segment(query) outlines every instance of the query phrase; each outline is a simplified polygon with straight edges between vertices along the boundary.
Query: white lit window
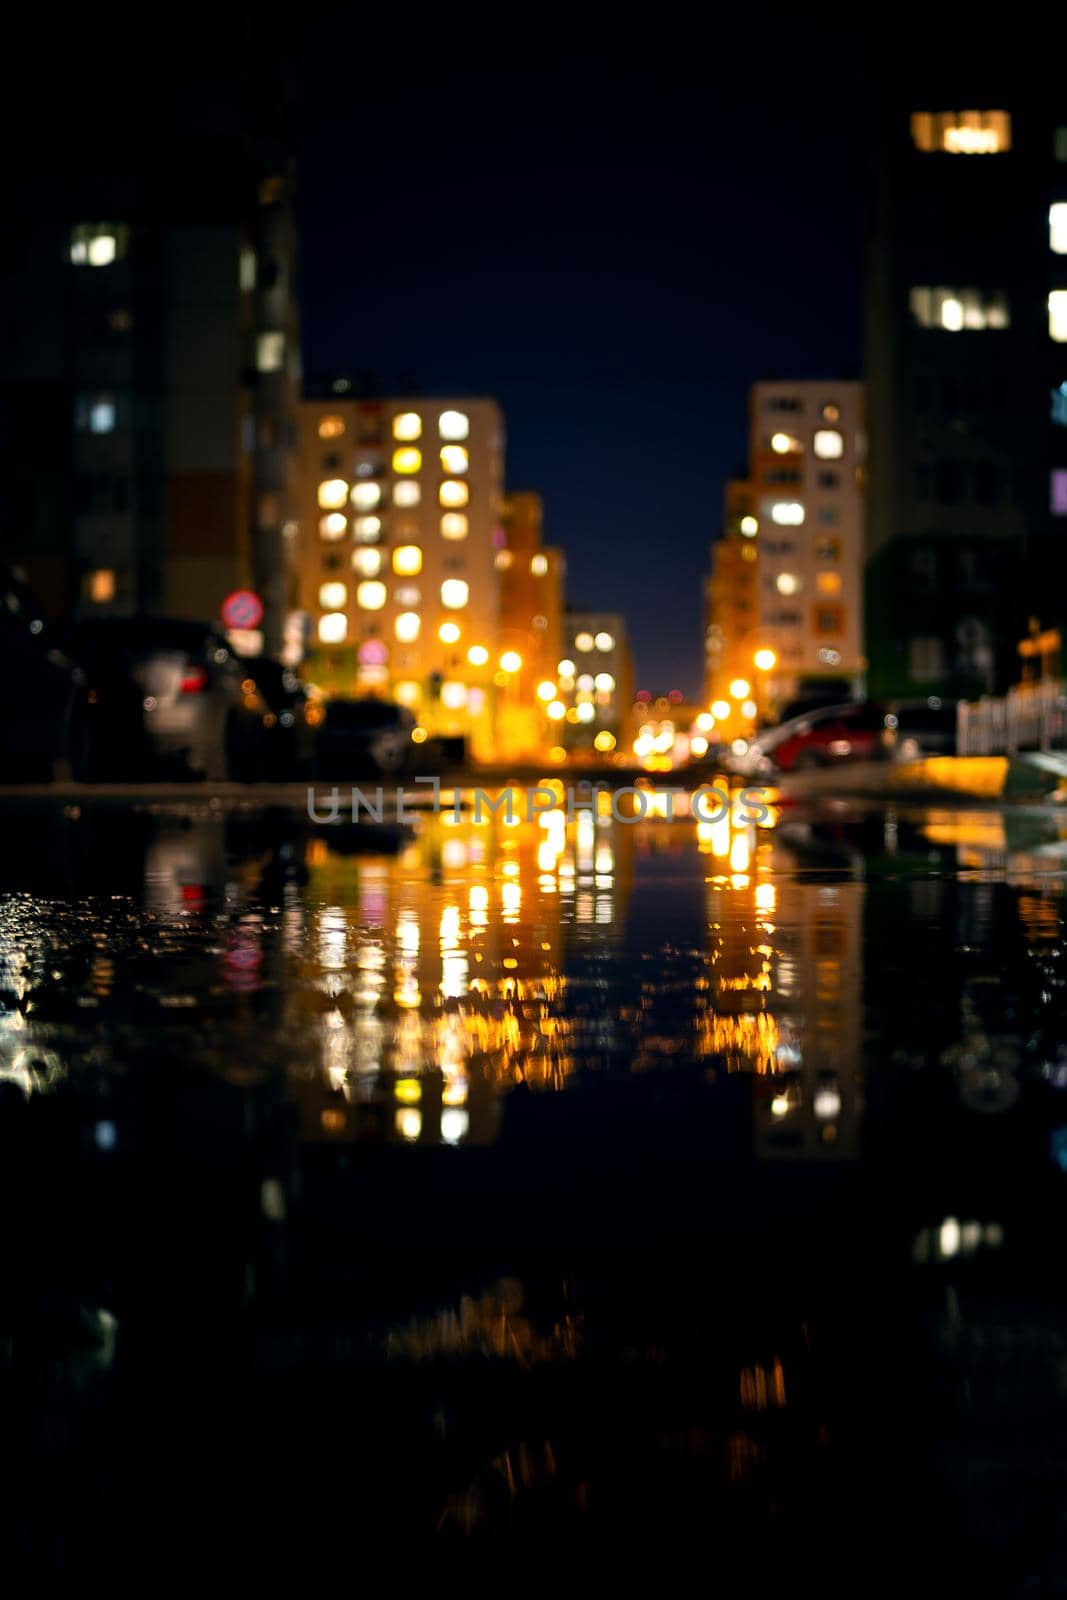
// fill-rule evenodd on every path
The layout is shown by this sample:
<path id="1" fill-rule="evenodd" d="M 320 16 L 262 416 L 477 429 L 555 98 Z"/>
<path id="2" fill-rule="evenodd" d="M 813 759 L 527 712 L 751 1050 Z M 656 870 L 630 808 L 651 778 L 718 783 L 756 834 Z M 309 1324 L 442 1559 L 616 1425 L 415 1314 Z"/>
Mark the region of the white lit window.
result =
<path id="1" fill-rule="evenodd" d="M 441 446 L 440 459 L 442 470 L 450 474 L 460 475 L 467 472 L 469 464 L 469 458 L 467 449 L 458 443 Z"/>
<path id="2" fill-rule="evenodd" d="M 815 455 L 821 459 L 840 459 L 843 454 L 843 436 L 839 431 L 830 429 L 817 431 L 814 436 L 813 447 Z"/>
<path id="3" fill-rule="evenodd" d="M 382 531 L 382 519 L 376 515 L 357 515 L 353 521 L 353 528 L 355 539 L 361 543 L 370 544 L 376 543 L 380 539 Z"/>
<path id="4" fill-rule="evenodd" d="M 256 344 L 256 368 L 261 373 L 269 373 L 279 371 L 284 367 L 286 341 L 284 333 L 279 331 L 269 331 L 258 334 Z"/>
<path id="5" fill-rule="evenodd" d="M 358 548 L 352 551 L 352 568 L 360 576 L 364 578 L 372 578 L 377 577 L 381 570 L 382 562 L 382 552 L 376 548 Z"/>
<path id="6" fill-rule="evenodd" d="M 600 631 L 595 636 L 594 642 L 597 650 L 603 652 L 608 652 L 614 649 L 615 642 L 613 636 L 608 631 Z"/>
<path id="7" fill-rule="evenodd" d="M 379 505 L 382 499 L 382 490 L 379 483 L 371 481 L 362 481 L 353 485 L 351 491 L 351 502 L 356 509 L 363 511 L 372 510 Z"/>
<path id="8" fill-rule="evenodd" d="M 1067 290 L 1053 290 L 1048 299 L 1049 325 L 1049 335 L 1055 342 L 1067 342 Z"/>
<path id="9" fill-rule="evenodd" d="M 412 584 L 406 584 L 397 587 L 394 591 L 394 600 L 400 607 L 409 609 L 419 605 L 421 601 L 421 592 L 419 586 Z"/>
<path id="10" fill-rule="evenodd" d="M 239 287 L 242 292 L 248 293 L 254 291 L 256 284 L 256 255 L 254 249 L 244 246 L 239 253 Z"/>
<path id="11" fill-rule="evenodd" d="M 415 474 L 421 470 L 422 460 L 421 451 L 417 448 L 408 446 L 400 448 L 394 451 L 392 459 L 393 471 L 399 474 Z"/>
<path id="12" fill-rule="evenodd" d="M 402 643 L 413 643 L 419 638 L 421 622 L 418 612 L 406 611 L 397 615 L 394 625 L 395 634 L 398 641 Z"/>
<path id="13" fill-rule="evenodd" d="M 458 441 L 467 439 L 469 435 L 469 418 L 465 413 L 450 410 L 442 413 L 439 420 L 439 435 L 444 440 Z"/>
<path id="14" fill-rule="evenodd" d="M 575 648 L 580 652 L 587 653 L 594 648 L 594 639 L 592 634 L 586 631 L 582 631 L 575 636 Z"/>
<path id="15" fill-rule="evenodd" d="M 449 479 L 442 482 L 439 491 L 440 504 L 445 507 L 461 507 L 467 505 L 469 498 L 469 489 L 467 484 L 462 481 Z"/>
<path id="16" fill-rule="evenodd" d="M 610 693 L 616 687 L 616 681 L 613 675 L 606 672 L 595 674 L 594 684 L 597 691 Z"/>
<path id="17" fill-rule="evenodd" d="M 452 541 L 464 540 L 468 533 L 468 518 L 464 513 L 453 513 L 442 514 L 440 525 L 441 538 Z"/>
<path id="18" fill-rule="evenodd" d="M 337 512 L 331 512 L 319 520 L 319 534 L 324 540 L 336 541 L 344 538 L 347 530 L 347 519 L 343 513 Z"/>
<path id="19" fill-rule="evenodd" d="M 448 609 L 461 609 L 467 605 L 469 597 L 469 586 L 465 581 L 457 579 L 446 579 L 441 585 L 440 593 L 442 604 Z"/>
<path id="20" fill-rule="evenodd" d="M 942 152 L 972 154 L 1002 153 L 1011 149 L 1011 116 L 1006 111 L 915 112 L 911 119 L 912 138 L 916 148 L 926 153 Z"/>
<path id="21" fill-rule="evenodd" d="M 79 224 L 72 231 L 70 245 L 70 259 L 73 264 L 95 267 L 107 267 L 126 254 L 127 230 L 124 226 L 106 223 L 92 224 Z"/>
<path id="22" fill-rule="evenodd" d="M 339 612 L 325 613 L 319 618 L 318 629 L 318 636 L 321 643 L 326 644 L 338 644 L 344 641 L 347 631 L 347 620 L 344 613 Z"/>
<path id="23" fill-rule="evenodd" d="M 91 402 L 88 411 L 88 419 L 89 431 L 95 434 L 106 434 L 114 430 L 116 423 L 116 407 L 114 401 L 104 397 L 100 397 Z"/>
<path id="24" fill-rule="evenodd" d="M 1002 293 L 974 288 L 919 287 L 911 289 L 910 306 L 913 318 L 922 327 L 956 332 L 1006 328 L 1011 324 L 1006 296 Z"/>
<path id="25" fill-rule="evenodd" d="M 1056 202 L 1050 208 L 1049 218 L 1050 230 L 1050 248 L 1054 254 L 1067 254 L 1067 202 Z"/>
<path id="26" fill-rule="evenodd" d="M 319 605 L 326 611 L 337 611 L 343 608 L 347 602 L 347 587 L 343 582 L 331 581 L 321 584 L 319 591 Z"/>
<path id="27" fill-rule="evenodd" d="M 422 433 L 422 425 L 421 416 L 414 412 L 399 413 L 393 420 L 393 437 L 399 441 L 411 441 L 419 439 Z"/>
<path id="28" fill-rule="evenodd" d="M 447 681 L 442 684 L 440 695 L 442 705 L 448 709 L 455 710 L 461 709 L 466 705 L 468 696 L 467 686 L 461 682 L 455 681 Z"/>
<path id="29" fill-rule="evenodd" d="M 422 571 L 422 551 L 420 547 L 413 545 L 403 545 L 397 547 L 393 552 L 392 562 L 394 574 L 405 576 L 414 576 Z"/>
<path id="30" fill-rule="evenodd" d="M 776 525 L 785 526 L 795 526 L 803 524 L 805 517 L 805 508 L 800 502 L 781 501 L 773 503 L 771 507 L 771 519 Z"/>
<path id="31" fill-rule="evenodd" d="M 412 481 L 400 481 L 394 486 L 393 495 L 393 504 L 401 508 L 409 508 L 418 504 L 421 498 L 421 488 L 418 482 Z"/>
<path id="32" fill-rule="evenodd" d="M 531 558 L 530 565 L 530 571 L 533 576 L 541 577 L 547 574 L 548 570 L 548 559 L 544 554 L 538 553 Z"/>
<path id="33" fill-rule="evenodd" d="M 320 483 L 318 489 L 318 503 L 320 508 L 328 510 L 336 509 L 344 506 L 348 496 L 348 485 L 346 481 L 341 479 L 331 479 Z"/>
<path id="34" fill-rule="evenodd" d="M 450 644 L 457 642 L 461 636 L 461 628 L 455 622 L 447 621 L 440 625 L 438 631 L 438 637 L 442 642 Z"/>
<path id="35" fill-rule="evenodd" d="M 345 423 L 342 417 L 335 415 L 329 415 L 320 419 L 318 426 L 318 436 L 323 439 L 330 439 L 340 437 L 345 433 Z"/>
<path id="36" fill-rule="evenodd" d="M 777 574 L 776 586 L 779 593 L 788 596 L 797 593 L 800 587 L 800 579 L 796 574 L 785 572 Z"/>
<path id="37" fill-rule="evenodd" d="M 366 581 L 359 584 L 357 588 L 357 603 L 361 609 L 374 611 L 382 609 L 386 603 L 387 593 L 385 584 L 379 581 Z"/>
<path id="38" fill-rule="evenodd" d="M 771 436 L 770 443 L 772 451 L 778 454 L 795 453 L 799 452 L 802 448 L 799 440 L 784 432 L 776 432 Z"/>

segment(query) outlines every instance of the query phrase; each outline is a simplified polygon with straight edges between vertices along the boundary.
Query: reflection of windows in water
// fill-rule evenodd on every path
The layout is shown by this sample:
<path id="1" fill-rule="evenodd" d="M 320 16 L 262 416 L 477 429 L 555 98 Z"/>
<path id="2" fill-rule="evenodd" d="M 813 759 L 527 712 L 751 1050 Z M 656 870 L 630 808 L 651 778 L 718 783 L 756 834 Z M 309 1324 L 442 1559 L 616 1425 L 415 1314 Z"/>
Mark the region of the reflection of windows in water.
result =
<path id="1" fill-rule="evenodd" d="M 813 929 L 812 951 L 816 958 L 842 957 L 845 947 L 845 929 L 843 923 L 834 920 L 834 922 L 816 923 Z"/>

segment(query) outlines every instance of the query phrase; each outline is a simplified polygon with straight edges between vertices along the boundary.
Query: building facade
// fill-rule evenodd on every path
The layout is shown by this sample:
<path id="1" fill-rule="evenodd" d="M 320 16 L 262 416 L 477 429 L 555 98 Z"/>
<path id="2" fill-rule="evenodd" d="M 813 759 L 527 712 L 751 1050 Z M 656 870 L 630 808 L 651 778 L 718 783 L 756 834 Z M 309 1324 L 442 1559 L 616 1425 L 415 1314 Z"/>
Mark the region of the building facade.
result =
<path id="1" fill-rule="evenodd" d="M 355 399 L 329 392 L 302 403 L 300 427 L 300 507 L 296 540 L 300 606 L 307 619 L 307 677 L 328 695 L 392 697 L 410 708 L 429 734 L 466 739 L 474 755 L 491 756 L 497 685 L 500 557 L 504 551 L 504 424 L 499 408 L 492 399 Z"/>
<path id="2" fill-rule="evenodd" d="M 634 695 L 633 664 L 625 618 L 619 613 L 592 611 L 568 611 L 564 623 L 564 655 L 558 664 L 558 696 L 553 708 L 562 734 L 560 746 L 569 752 L 608 755 L 629 745 Z"/>
<path id="3" fill-rule="evenodd" d="M 509 494 L 505 505 L 504 524 L 507 545 L 495 555 L 499 579 L 498 672 L 502 654 L 521 659 L 521 667 L 500 686 L 506 693 L 498 697 L 495 749 L 498 758 L 543 758 L 555 742 L 552 720 L 547 716 L 548 688 L 556 684 L 559 663 L 563 656 L 564 588 L 566 565 L 562 551 L 543 543 L 543 507 L 540 495 L 523 490 Z"/>
<path id="4" fill-rule="evenodd" d="M 1002 689 L 1018 675 L 1017 645 L 1031 619 L 1059 624 L 1067 512 L 1067 96 L 1054 115 L 1051 97 L 1007 98 L 987 74 L 960 79 L 941 73 L 934 84 L 881 96 L 873 115 L 866 294 L 866 376 L 870 441 L 868 612 L 872 693 L 974 695 Z M 944 111 L 945 104 L 987 109 Z"/>

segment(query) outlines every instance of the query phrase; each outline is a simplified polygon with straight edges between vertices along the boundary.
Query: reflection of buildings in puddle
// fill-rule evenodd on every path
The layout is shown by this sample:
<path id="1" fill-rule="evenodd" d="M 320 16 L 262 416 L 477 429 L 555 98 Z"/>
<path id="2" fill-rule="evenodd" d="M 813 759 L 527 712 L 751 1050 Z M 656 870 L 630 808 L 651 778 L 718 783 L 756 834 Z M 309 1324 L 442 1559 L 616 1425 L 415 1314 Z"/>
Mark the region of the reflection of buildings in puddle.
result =
<path id="1" fill-rule="evenodd" d="M 1054 814 L 972 809 L 957 810 L 932 808 L 924 814 L 920 833 L 932 846 L 953 851 L 957 868 L 982 872 L 1017 887 L 1039 887 L 1067 871 L 1067 819 Z"/>

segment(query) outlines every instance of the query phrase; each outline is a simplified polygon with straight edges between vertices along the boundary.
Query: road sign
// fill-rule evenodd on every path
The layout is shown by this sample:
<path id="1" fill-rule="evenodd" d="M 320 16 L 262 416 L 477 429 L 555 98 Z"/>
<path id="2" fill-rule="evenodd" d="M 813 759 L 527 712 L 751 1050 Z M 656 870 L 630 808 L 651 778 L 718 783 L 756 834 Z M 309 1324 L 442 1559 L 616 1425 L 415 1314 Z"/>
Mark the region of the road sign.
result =
<path id="1" fill-rule="evenodd" d="M 248 590 L 239 590 L 228 594 L 221 607 L 221 618 L 228 628 L 245 630 L 257 628 L 264 614 L 263 604 L 258 595 Z"/>

